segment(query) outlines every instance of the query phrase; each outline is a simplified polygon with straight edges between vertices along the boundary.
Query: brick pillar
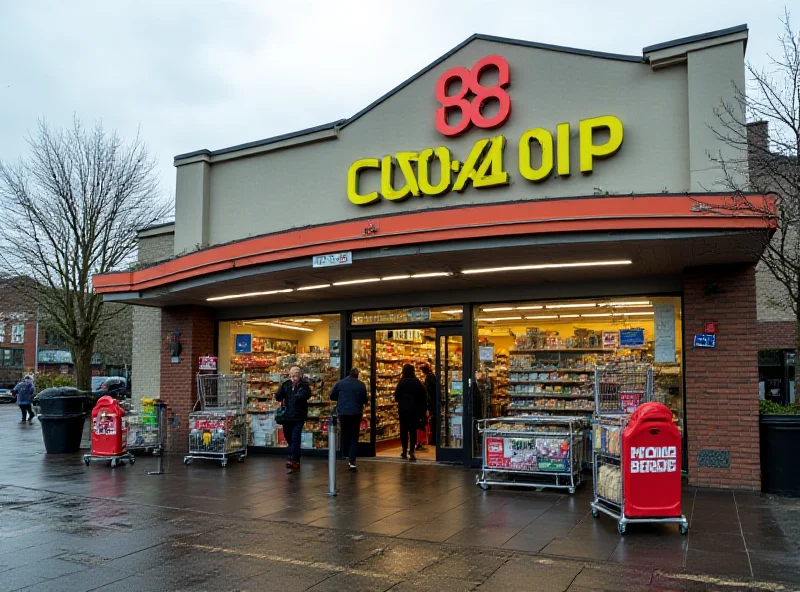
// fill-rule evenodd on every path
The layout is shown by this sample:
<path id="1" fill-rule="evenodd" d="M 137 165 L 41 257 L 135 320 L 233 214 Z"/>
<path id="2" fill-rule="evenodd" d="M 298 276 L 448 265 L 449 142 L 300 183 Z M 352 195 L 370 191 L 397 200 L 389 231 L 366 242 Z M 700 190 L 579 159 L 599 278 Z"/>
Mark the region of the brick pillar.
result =
<path id="1" fill-rule="evenodd" d="M 198 371 L 198 357 L 216 352 L 214 315 L 210 309 L 193 306 L 186 307 L 168 307 L 161 310 L 161 382 L 160 393 L 161 399 L 169 406 L 168 417 L 176 416 L 179 420 L 179 425 L 169 428 L 169 451 L 182 453 L 188 451 L 188 415 L 197 400 L 196 376 Z M 169 339 L 174 331 L 179 331 L 182 350 L 179 363 L 173 363 L 168 344 Z"/>
<path id="2" fill-rule="evenodd" d="M 684 276 L 686 419 L 688 446 L 688 466 L 690 481 L 693 485 L 728 488 L 760 490 L 760 478 L 758 404 L 758 352 L 755 273 L 755 266 L 720 267 L 687 269 Z M 716 349 L 693 348 L 693 335 L 703 332 L 704 321 L 718 321 Z"/>

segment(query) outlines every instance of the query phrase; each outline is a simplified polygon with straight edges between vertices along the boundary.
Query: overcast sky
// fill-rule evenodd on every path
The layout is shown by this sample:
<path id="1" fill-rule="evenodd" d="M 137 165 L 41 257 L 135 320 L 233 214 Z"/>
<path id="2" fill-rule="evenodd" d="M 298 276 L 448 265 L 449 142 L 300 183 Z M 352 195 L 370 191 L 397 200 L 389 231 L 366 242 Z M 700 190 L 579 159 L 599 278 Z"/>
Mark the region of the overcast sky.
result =
<path id="1" fill-rule="evenodd" d="M 674 0 L 656 3 L 627 0 L 574 0 L 557 3 L 528 0 L 477 1 L 388 0 L 244 0 L 232 1 L 188 0 L 86 1 L 0 0 L 0 159 L 14 159 L 28 150 L 24 138 L 42 116 L 54 125 L 69 125 L 74 112 L 88 125 L 99 119 L 128 138 L 138 130 L 158 160 L 163 192 L 174 196 L 175 177 L 172 156 L 201 148 L 218 149 L 349 117 L 475 32 L 615 53 L 640 55 L 643 46 L 745 23 L 750 27 L 747 60 L 765 65 L 768 53 L 775 54 L 784 0 Z"/>

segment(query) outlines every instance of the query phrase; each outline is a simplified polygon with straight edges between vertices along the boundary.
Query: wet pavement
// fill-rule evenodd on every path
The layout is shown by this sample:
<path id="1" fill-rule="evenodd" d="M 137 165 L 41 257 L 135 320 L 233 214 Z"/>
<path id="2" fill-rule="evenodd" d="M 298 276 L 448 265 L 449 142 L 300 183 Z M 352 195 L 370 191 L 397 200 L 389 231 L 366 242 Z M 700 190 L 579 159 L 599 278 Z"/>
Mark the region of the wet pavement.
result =
<path id="1" fill-rule="evenodd" d="M 299 474 L 287 475 L 282 458 L 250 456 L 243 464 L 232 462 L 224 469 L 216 462 L 197 460 L 187 468 L 179 455 L 167 455 L 164 475 L 148 475 L 156 466 L 156 458 L 139 456 L 135 465 L 111 470 L 106 464 L 83 465 L 80 454 L 59 456 L 45 455 L 39 425 L 20 424 L 16 406 L 0 405 L 0 590 L 393 590 L 571 590 L 800 590 L 800 501 L 750 493 L 684 489 L 684 514 L 691 520 L 689 536 L 680 536 L 675 525 L 631 526 L 623 537 L 610 517 L 591 518 L 591 484 L 584 484 L 575 495 L 496 488 L 485 493 L 474 485 L 475 471 L 420 463 L 360 461 L 358 474 L 339 471 L 338 497 L 327 497 L 327 464 L 321 459 L 305 460 Z"/>

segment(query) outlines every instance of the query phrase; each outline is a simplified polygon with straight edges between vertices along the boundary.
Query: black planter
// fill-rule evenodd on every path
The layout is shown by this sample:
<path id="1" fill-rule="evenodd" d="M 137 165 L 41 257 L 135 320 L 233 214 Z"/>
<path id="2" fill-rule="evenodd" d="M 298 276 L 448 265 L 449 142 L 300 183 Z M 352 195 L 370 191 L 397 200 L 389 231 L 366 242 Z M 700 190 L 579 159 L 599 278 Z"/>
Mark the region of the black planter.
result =
<path id="1" fill-rule="evenodd" d="M 760 452 L 762 483 L 762 491 L 775 494 L 800 497 L 800 466 L 797 462 L 797 452 L 800 448 L 800 415 L 760 415 Z"/>
<path id="2" fill-rule="evenodd" d="M 47 454 L 61 454 L 78 452 L 80 447 L 86 414 L 79 413 L 70 415 L 56 416 L 40 415 L 39 420 L 42 426 L 43 440 Z"/>
<path id="3" fill-rule="evenodd" d="M 54 387 L 42 391 L 36 397 L 42 415 L 53 416 L 57 416 L 72 415 L 85 412 L 86 398 L 82 392 L 75 388 L 71 387 Z"/>

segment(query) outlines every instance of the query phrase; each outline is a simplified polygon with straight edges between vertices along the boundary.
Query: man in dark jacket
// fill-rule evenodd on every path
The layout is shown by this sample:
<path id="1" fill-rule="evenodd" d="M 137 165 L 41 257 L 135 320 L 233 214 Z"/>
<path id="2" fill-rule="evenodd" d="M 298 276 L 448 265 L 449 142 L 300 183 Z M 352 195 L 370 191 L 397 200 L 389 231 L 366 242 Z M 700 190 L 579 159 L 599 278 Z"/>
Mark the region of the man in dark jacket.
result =
<path id="1" fill-rule="evenodd" d="M 308 382 L 303 379 L 301 369 L 295 366 L 290 369 L 289 379 L 283 383 L 275 396 L 276 401 L 281 402 L 286 408 L 285 416 L 286 420 L 283 426 L 284 436 L 290 448 L 290 456 L 286 466 L 292 471 L 300 470 L 301 443 L 303 426 L 308 416 L 308 400 L 312 396 Z"/>
<path id="2" fill-rule="evenodd" d="M 367 403 L 367 391 L 365 383 L 359 380 L 359 370 L 353 367 L 348 376 L 336 383 L 330 393 L 330 399 L 337 402 L 337 410 L 341 432 L 341 451 L 342 457 L 348 450 L 349 471 L 357 472 L 356 460 L 357 450 L 364 405 Z"/>

